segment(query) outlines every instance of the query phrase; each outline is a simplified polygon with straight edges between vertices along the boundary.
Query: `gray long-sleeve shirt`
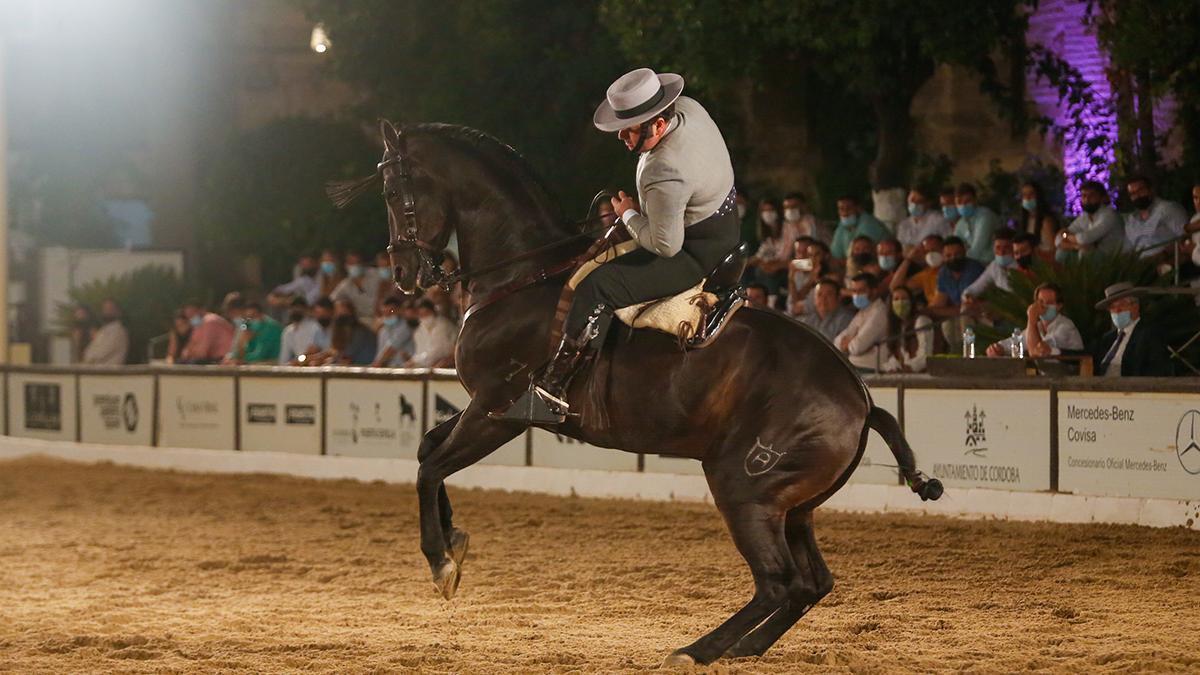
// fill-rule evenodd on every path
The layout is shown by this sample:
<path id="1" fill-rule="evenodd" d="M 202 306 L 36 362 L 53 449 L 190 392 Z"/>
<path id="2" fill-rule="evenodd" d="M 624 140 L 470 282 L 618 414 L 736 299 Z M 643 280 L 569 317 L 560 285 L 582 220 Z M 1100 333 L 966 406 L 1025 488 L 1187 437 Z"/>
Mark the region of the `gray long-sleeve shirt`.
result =
<path id="1" fill-rule="evenodd" d="M 676 115 L 667 133 L 653 149 L 641 155 L 637 170 L 637 184 L 642 213 L 629 214 L 623 219 L 627 228 L 639 245 L 662 257 L 672 257 L 681 249 L 684 238 L 684 228 L 714 214 L 733 188 L 734 176 L 728 151 L 719 129 L 703 107 L 693 99 L 681 96 L 676 101 Z"/>

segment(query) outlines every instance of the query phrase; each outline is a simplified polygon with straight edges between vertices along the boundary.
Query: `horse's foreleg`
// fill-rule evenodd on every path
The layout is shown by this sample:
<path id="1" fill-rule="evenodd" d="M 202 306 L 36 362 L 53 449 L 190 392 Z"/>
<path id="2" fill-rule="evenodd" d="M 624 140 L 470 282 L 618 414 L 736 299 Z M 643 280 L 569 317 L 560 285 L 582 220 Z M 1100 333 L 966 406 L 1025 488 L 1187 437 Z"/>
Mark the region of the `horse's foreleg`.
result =
<path id="1" fill-rule="evenodd" d="M 462 415 L 461 411 L 450 418 L 426 432 L 420 445 L 417 455 L 418 461 L 423 463 L 428 456 L 445 441 L 458 423 Z M 438 508 L 441 525 L 446 544 L 450 548 L 454 547 L 453 540 L 458 540 L 465 553 L 465 533 L 455 531 L 452 524 L 452 509 L 444 483 L 439 486 L 438 503 Z M 461 563 L 461 556 L 455 555 L 456 562 Z"/>
<path id="2" fill-rule="evenodd" d="M 421 548 L 430 565 L 437 590 L 447 599 L 452 598 L 457 588 L 459 577 L 458 563 L 451 557 L 452 535 L 448 540 L 445 528 L 450 520 L 442 514 L 442 507 L 450 505 L 445 495 L 443 482 L 450 475 L 477 462 L 523 431 L 523 426 L 492 421 L 487 416 L 487 411 L 473 402 L 462 413 L 444 441 L 428 450 L 421 462 L 417 478 L 417 489 L 420 507 Z"/>

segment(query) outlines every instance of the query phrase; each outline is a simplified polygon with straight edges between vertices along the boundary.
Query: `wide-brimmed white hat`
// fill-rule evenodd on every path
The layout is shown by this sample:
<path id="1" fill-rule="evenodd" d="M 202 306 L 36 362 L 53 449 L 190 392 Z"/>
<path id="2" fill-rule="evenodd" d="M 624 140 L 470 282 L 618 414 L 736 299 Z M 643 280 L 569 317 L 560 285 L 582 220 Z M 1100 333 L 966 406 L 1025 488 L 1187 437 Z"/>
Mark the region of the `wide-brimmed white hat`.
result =
<path id="1" fill-rule="evenodd" d="M 680 75 L 671 73 L 657 74 L 649 68 L 639 68 L 620 77 L 608 88 L 605 99 L 596 110 L 593 121 L 595 126 L 602 131 L 612 132 L 640 124 L 652 118 L 674 103 L 684 88 L 684 80 Z"/>

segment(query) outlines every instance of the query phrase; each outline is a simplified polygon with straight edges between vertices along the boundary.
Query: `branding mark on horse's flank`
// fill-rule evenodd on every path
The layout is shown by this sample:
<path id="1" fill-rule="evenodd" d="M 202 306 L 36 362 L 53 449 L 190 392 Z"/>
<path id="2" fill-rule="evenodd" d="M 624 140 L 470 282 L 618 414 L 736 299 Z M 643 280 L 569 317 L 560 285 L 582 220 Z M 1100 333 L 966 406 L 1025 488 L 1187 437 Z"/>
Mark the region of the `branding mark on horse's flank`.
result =
<path id="1" fill-rule="evenodd" d="M 772 445 L 764 445 L 759 437 L 756 437 L 756 443 L 749 451 L 744 461 L 744 469 L 747 475 L 752 477 L 765 474 L 776 466 L 786 451 L 775 452 Z"/>

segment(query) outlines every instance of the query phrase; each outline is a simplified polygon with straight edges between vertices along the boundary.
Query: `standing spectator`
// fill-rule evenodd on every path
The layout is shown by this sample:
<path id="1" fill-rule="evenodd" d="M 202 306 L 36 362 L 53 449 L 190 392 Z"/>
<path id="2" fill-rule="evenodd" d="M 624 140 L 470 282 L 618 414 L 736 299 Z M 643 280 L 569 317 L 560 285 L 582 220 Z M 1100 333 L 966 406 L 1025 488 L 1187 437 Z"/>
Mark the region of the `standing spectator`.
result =
<path id="1" fill-rule="evenodd" d="M 897 224 L 896 236 L 906 256 L 929 235 L 936 234 L 945 237 L 950 235 L 951 228 L 942 211 L 932 208 L 932 200 L 927 190 L 919 187 L 912 187 L 909 193 L 907 203 L 908 217 Z"/>
<path id="2" fill-rule="evenodd" d="M 91 340 L 95 327 L 95 319 L 91 310 L 86 305 L 78 304 L 72 310 L 71 336 L 72 358 L 73 362 L 82 362 L 84 352 Z"/>
<path id="3" fill-rule="evenodd" d="M 282 327 L 277 321 L 263 313 L 261 305 L 257 303 L 248 303 L 245 310 L 243 319 L 247 325 L 248 340 L 240 362 L 248 364 L 274 363 L 278 361 L 281 348 Z"/>
<path id="4" fill-rule="evenodd" d="M 229 351 L 233 342 L 234 328 L 230 322 L 218 314 L 206 311 L 199 303 L 190 302 L 182 308 L 192 327 L 192 334 L 183 350 L 181 362 L 191 364 L 217 364 Z"/>
<path id="5" fill-rule="evenodd" d="M 433 303 L 423 298 L 417 305 L 419 324 L 413 335 L 415 353 L 406 365 L 408 367 L 438 367 L 452 363 L 457 332 L 455 325 L 450 320 L 436 314 Z"/>
<path id="6" fill-rule="evenodd" d="M 377 335 L 377 352 L 372 365 L 378 367 L 401 367 L 411 358 L 415 350 L 412 330 L 404 320 L 403 313 L 403 303 L 399 298 L 392 296 L 385 299 L 383 303 L 383 310 Z"/>
<path id="7" fill-rule="evenodd" d="M 288 317 L 288 324 L 282 331 L 279 358 L 280 365 L 298 364 L 300 355 L 309 355 L 320 351 L 328 345 L 318 345 L 318 336 L 322 330 L 320 324 L 309 315 L 309 307 L 303 298 L 295 298 L 290 307 Z"/>
<path id="8" fill-rule="evenodd" d="M 330 297 L 336 302 L 340 300 L 348 301 L 354 308 L 360 322 L 369 323 L 374 319 L 376 300 L 380 286 L 378 277 L 374 275 L 371 279 L 366 276 L 366 267 L 360 254 L 356 252 L 348 252 L 345 257 L 347 278 L 340 283 Z"/>
<path id="9" fill-rule="evenodd" d="M 988 290 L 994 286 L 1006 291 L 1012 291 L 1009 276 L 1009 271 L 1016 263 L 1014 252 L 1014 236 L 1011 230 L 1004 229 L 997 232 L 993 244 L 994 259 L 984 268 L 983 273 L 969 286 L 963 292 L 964 302 L 968 302 L 968 297 L 972 300 L 977 300 Z"/>
<path id="10" fill-rule="evenodd" d="M 956 194 L 953 187 L 944 187 L 939 194 L 939 205 L 947 226 L 951 233 L 957 225 L 960 215 L 956 203 Z M 950 234 L 946 234 L 943 238 L 950 236 Z"/>
<path id="11" fill-rule="evenodd" d="M 790 241 L 780 220 L 779 212 L 774 203 L 765 200 L 760 204 L 758 237 L 760 242 L 757 252 L 746 262 L 752 280 L 766 287 L 769 295 L 776 295 L 786 282 L 787 269 L 793 253 L 794 237 Z"/>
<path id="12" fill-rule="evenodd" d="M 330 249 L 324 249 L 321 254 L 319 269 L 320 269 L 320 297 L 330 297 L 339 284 L 343 281 L 345 277 L 342 271 L 340 258 L 337 253 Z"/>
<path id="13" fill-rule="evenodd" d="M 192 332 L 192 325 L 182 310 L 173 317 L 172 325 L 168 333 L 168 345 L 166 357 L 166 363 L 171 364 L 182 362 L 182 354 L 188 343 Z"/>
<path id="14" fill-rule="evenodd" d="M 889 311 L 887 315 L 887 341 L 884 346 L 886 359 L 879 370 L 886 373 L 916 373 L 925 371 L 927 358 L 932 352 L 932 321 L 926 316 L 917 314 L 912 293 L 908 288 L 901 286 L 891 291 Z"/>
<path id="15" fill-rule="evenodd" d="M 1027 307 L 1027 321 L 1023 334 L 1026 347 L 1025 351 L 1028 356 L 1038 358 L 1061 354 L 1066 351 L 1080 351 L 1084 348 L 1082 338 L 1076 326 L 1071 319 L 1061 312 L 1063 306 L 1061 288 L 1052 282 L 1047 282 L 1038 286 L 1034 293 L 1034 302 Z M 988 357 L 1007 357 L 1011 355 L 1012 341 L 1011 337 L 988 346 L 987 353 Z"/>
<path id="16" fill-rule="evenodd" d="M 1082 212 L 1057 239 L 1058 259 L 1062 259 L 1071 252 L 1077 252 L 1082 256 L 1094 251 L 1110 253 L 1122 250 L 1125 245 L 1125 227 L 1120 215 L 1111 207 L 1107 188 L 1100 181 L 1090 180 L 1083 183 L 1080 189 L 1080 200 Z"/>
<path id="17" fill-rule="evenodd" d="M 889 233 L 885 226 L 871 214 L 863 211 L 857 199 L 849 195 L 844 195 L 837 200 L 837 209 L 839 217 L 839 222 L 830 246 L 832 257 L 843 262 L 848 256 L 850 245 L 856 237 L 864 236 L 875 242 L 887 237 Z"/>
<path id="18" fill-rule="evenodd" d="M 102 301 L 101 308 L 101 325 L 95 332 L 83 352 L 81 361 L 85 364 L 108 365 L 122 365 L 126 363 L 129 349 L 129 334 L 122 321 L 122 312 L 115 300 L 109 298 Z"/>
<path id="19" fill-rule="evenodd" d="M 795 238 L 807 237 L 827 243 L 830 241 L 830 234 L 822 223 L 817 221 L 809 208 L 806 197 L 801 192 L 791 192 L 783 199 L 784 234 Z"/>
<path id="20" fill-rule="evenodd" d="M 1021 186 L 1021 198 L 1020 221 L 1017 227 L 1017 231 L 1033 235 L 1039 239 L 1042 250 L 1050 251 L 1054 250 L 1057 233 L 1059 229 L 1058 221 L 1051 211 L 1050 206 L 1040 186 L 1036 182 L 1028 181 Z"/>
<path id="21" fill-rule="evenodd" d="M 922 295 L 925 303 L 932 305 L 937 296 L 937 278 L 943 262 L 944 240 L 942 236 L 934 234 L 925 237 L 919 246 L 913 249 L 902 261 L 892 277 L 890 288 L 894 289 L 903 286 Z"/>
<path id="22" fill-rule="evenodd" d="M 757 283 L 750 283 L 745 286 L 746 301 L 749 306 L 761 309 L 769 309 L 769 296 L 767 288 L 763 284 Z"/>
<path id="23" fill-rule="evenodd" d="M 316 259 L 310 255 L 301 255 L 298 260 L 296 268 L 297 274 L 291 281 L 277 286 L 268 294 L 268 301 L 272 306 L 283 307 L 288 306 L 294 297 L 301 297 L 308 303 L 313 303 L 320 297 L 321 283 L 318 277 L 319 268 Z"/>
<path id="24" fill-rule="evenodd" d="M 863 273 L 851 279 L 851 289 L 853 306 L 858 310 L 848 326 L 834 340 L 835 346 L 848 356 L 850 362 L 859 369 L 875 371 L 879 347 L 878 344 L 886 334 L 888 309 L 883 299 L 874 297 L 877 284 L 876 280 L 871 274 Z"/>
<path id="25" fill-rule="evenodd" d="M 1158 325 L 1142 320 L 1139 301 L 1132 283 L 1121 282 L 1105 288 L 1105 299 L 1096 304 L 1097 309 L 1108 310 L 1114 329 L 1103 335 L 1091 350 L 1094 359 L 1096 375 L 1108 377 L 1142 376 L 1165 377 L 1173 374 L 1164 333 Z"/>
<path id="26" fill-rule="evenodd" d="M 811 295 L 813 296 L 813 311 L 807 313 L 800 317 L 800 321 L 812 327 L 822 334 L 831 343 L 847 328 L 855 316 L 855 312 L 840 302 L 840 284 L 830 279 L 820 279 Z"/>
<path id="27" fill-rule="evenodd" d="M 956 193 L 956 200 L 959 217 L 954 229 L 955 236 L 964 241 L 967 247 L 967 256 L 984 264 L 991 262 L 993 257 L 992 242 L 995 233 L 999 226 L 999 216 L 989 208 L 978 204 L 975 187 L 969 183 L 962 183 Z"/>
<path id="28" fill-rule="evenodd" d="M 1127 181 L 1127 189 L 1133 209 L 1125 218 L 1126 249 L 1139 253 L 1144 258 L 1162 253 L 1171 239 L 1181 236 L 1188 219 L 1183 207 L 1178 203 L 1158 198 L 1149 179 L 1143 176 L 1134 176 Z"/>

